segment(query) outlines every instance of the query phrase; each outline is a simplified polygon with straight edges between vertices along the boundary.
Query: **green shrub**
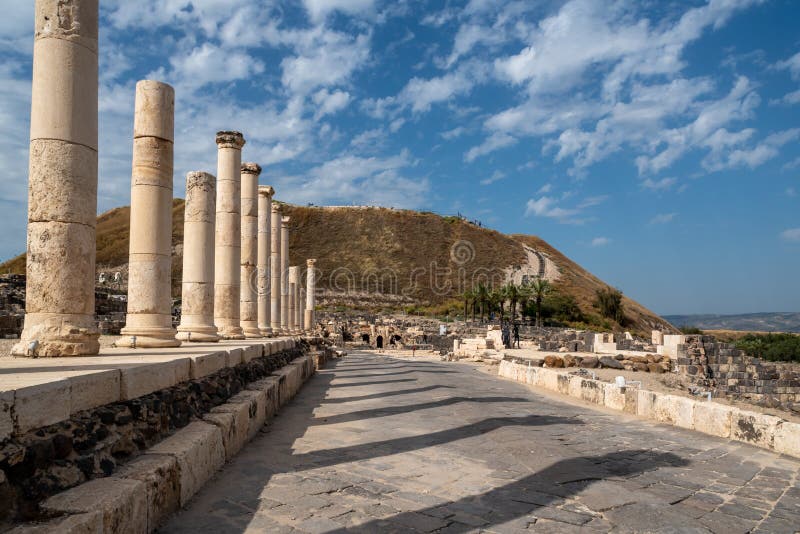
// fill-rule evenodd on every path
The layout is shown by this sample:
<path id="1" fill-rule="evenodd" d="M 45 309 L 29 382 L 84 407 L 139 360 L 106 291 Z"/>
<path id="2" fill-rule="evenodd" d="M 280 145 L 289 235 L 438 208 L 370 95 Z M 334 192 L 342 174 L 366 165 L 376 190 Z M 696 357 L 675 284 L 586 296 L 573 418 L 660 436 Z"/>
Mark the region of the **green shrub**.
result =
<path id="1" fill-rule="evenodd" d="M 596 298 L 594 305 L 600 312 L 603 317 L 616 321 L 620 326 L 624 326 L 625 322 L 624 308 L 622 302 L 623 294 L 619 289 L 608 287 L 596 290 Z"/>
<path id="2" fill-rule="evenodd" d="M 681 326 L 679 328 L 682 333 L 682 334 L 689 335 L 702 335 L 703 331 L 700 329 L 696 327 L 690 326 Z"/>
<path id="3" fill-rule="evenodd" d="M 757 357 L 769 361 L 793 361 L 800 362 L 800 335 L 792 334 L 749 334 L 736 341 L 736 347 L 743 351 L 750 356 Z"/>

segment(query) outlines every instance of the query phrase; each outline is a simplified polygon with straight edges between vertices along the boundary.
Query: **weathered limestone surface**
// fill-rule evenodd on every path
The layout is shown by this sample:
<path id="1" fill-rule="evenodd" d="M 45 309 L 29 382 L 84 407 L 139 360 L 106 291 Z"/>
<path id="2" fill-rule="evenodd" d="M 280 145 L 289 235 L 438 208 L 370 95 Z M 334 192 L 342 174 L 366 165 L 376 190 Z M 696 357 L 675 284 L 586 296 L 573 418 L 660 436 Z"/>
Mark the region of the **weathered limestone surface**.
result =
<path id="1" fill-rule="evenodd" d="M 99 352 L 98 333 L 94 320 L 95 233 L 97 200 L 98 92 L 98 0 L 75 0 L 68 2 L 37 0 L 35 4 L 35 28 L 29 170 L 29 199 L 27 249 L 26 310 L 25 324 L 19 343 L 12 348 L 12 354 L 43 357 L 91 355 Z M 38 341 L 38 346 L 31 353 L 30 344 Z"/>
<path id="2" fill-rule="evenodd" d="M 306 303 L 304 313 L 304 324 L 306 331 L 313 331 L 315 327 L 315 302 L 316 280 L 316 259 L 309 259 L 306 261 L 307 267 L 307 274 Z"/>
<path id="3" fill-rule="evenodd" d="M 180 341 L 176 339 L 176 330 L 172 327 L 171 270 L 173 141 L 174 137 L 174 91 L 171 86 L 157 81 L 146 80 L 137 82 L 135 104 L 133 164 L 131 195 L 129 272 L 126 326 L 121 331 L 122 336 L 117 342 L 118 346 L 142 348 L 180 346 Z"/>
<path id="4" fill-rule="evenodd" d="M 190 172 L 187 174 L 184 225 L 184 238 L 181 323 L 178 328 L 178 339 L 187 341 L 204 342 L 215 342 L 220 339 L 214 321 L 214 259 L 216 180 L 213 175 L 203 172 Z"/>
<path id="5" fill-rule="evenodd" d="M 114 476 L 119 478 L 137 480 L 144 483 L 146 495 L 147 510 L 146 508 L 147 531 L 152 532 L 175 510 L 179 508 L 180 498 L 179 470 L 177 461 L 173 456 L 152 454 L 141 456 L 126 464 Z"/>
<path id="6" fill-rule="evenodd" d="M 275 190 L 270 186 L 260 186 L 258 190 L 258 257 L 257 261 L 258 323 L 258 327 L 263 336 L 269 336 L 273 334 L 271 323 L 270 288 L 271 228 L 272 206 L 272 198 Z"/>
<path id="7" fill-rule="evenodd" d="M 241 274 L 240 301 L 240 323 L 246 338 L 258 338 L 262 337 L 258 324 L 258 301 L 257 278 L 259 205 L 258 200 L 258 180 L 262 169 L 257 163 L 243 163 L 241 167 Z"/>
<path id="8" fill-rule="evenodd" d="M 214 317 L 219 333 L 224 339 L 245 339 L 240 323 L 241 245 L 241 150 L 245 143 L 244 138 L 240 132 L 223 131 L 217 133 L 216 140 L 218 147 L 217 194 L 216 207 Z"/>
<path id="9" fill-rule="evenodd" d="M 281 290 L 280 311 L 281 328 L 284 333 L 290 334 L 289 321 L 289 281 L 288 277 L 289 263 L 289 233 L 288 226 L 290 221 L 290 217 L 282 217 L 280 227 L 281 236 L 280 241 L 281 252 L 280 256 L 281 262 Z"/>
<path id="10" fill-rule="evenodd" d="M 41 505 L 44 512 L 65 514 L 88 513 L 99 511 L 102 515 L 102 532 L 147 533 L 147 490 L 145 484 L 139 480 L 110 477 L 93 480 L 49 498 Z"/>
<path id="11" fill-rule="evenodd" d="M 283 265 L 281 257 L 281 208 L 279 204 L 273 204 L 271 215 L 271 253 L 270 276 L 271 283 L 270 290 L 271 327 L 273 334 L 278 334 L 282 332 L 281 300 L 282 290 L 282 274 Z"/>

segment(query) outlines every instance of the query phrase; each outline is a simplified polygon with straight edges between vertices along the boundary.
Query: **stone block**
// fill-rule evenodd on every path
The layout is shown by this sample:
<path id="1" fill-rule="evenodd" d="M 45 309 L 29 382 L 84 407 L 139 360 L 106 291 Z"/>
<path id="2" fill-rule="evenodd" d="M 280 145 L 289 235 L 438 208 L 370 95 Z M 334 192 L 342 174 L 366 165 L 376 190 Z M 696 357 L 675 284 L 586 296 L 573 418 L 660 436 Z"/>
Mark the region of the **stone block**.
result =
<path id="1" fill-rule="evenodd" d="M 232 405 L 239 404 L 243 404 L 247 407 L 248 411 L 247 440 L 252 439 L 265 424 L 267 411 L 266 404 L 266 394 L 262 391 L 248 390 L 244 390 L 229 399 L 228 404 Z"/>
<path id="2" fill-rule="evenodd" d="M 540 375 L 539 373 L 540 382 L 540 386 L 550 391 L 557 392 L 559 389 L 559 381 L 560 373 L 559 373 L 542 368 Z"/>
<path id="3" fill-rule="evenodd" d="M 104 534 L 103 521 L 103 516 L 98 510 L 93 512 L 70 515 L 45 522 L 35 523 L 29 523 L 18 526 L 7 532 L 9 534 L 50 534 L 54 533 L 63 534 Z"/>
<path id="4" fill-rule="evenodd" d="M 21 434 L 30 430 L 57 423 L 70 418 L 70 383 L 68 379 L 60 379 L 46 382 L 21 388 L 16 390 L 14 400 L 14 413 L 16 417 L 16 431 Z"/>
<path id="5" fill-rule="evenodd" d="M 655 401 L 653 409 L 654 419 L 660 422 L 671 424 L 684 428 L 692 429 L 693 425 L 693 419 L 694 401 L 688 398 L 672 395 L 658 395 Z"/>
<path id="6" fill-rule="evenodd" d="M 226 356 L 226 367 L 234 367 L 242 363 L 243 353 L 244 352 L 242 348 L 231 348 L 227 349 Z"/>
<path id="7" fill-rule="evenodd" d="M 604 404 L 607 408 L 622 411 L 625 409 L 626 401 L 626 390 L 629 388 L 620 388 L 613 383 L 604 383 Z"/>
<path id="8" fill-rule="evenodd" d="M 557 385 L 556 392 L 566 395 L 570 395 L 570 391 L 573 386 L 571 384 L 571 378 L 569 374 L 557 373 Z"/>
<path id="9" fill-rule="evenodd" d="M 225 351 L 202 354 L 190 357 L 190 378 L 194 380 L 210 375 L 226 367 L 227 360 Z"/>
<path id="10" fill-rule="evenodd" d="M 171 387 L 179 383 L 188 381 L 190 377 L 191 362 L 190 358 L 179 358 L 179 359 L 163 362 L 154 362 L 121 369 L 121 400 L 129 400 L 163 389 Z"/>
<path id="11" fill-rule="evenodd" d="M 175 457 L 169 455 L 145 454 L 124 465 L 115 475 L 116 477 L 141 481 L 145 485 L 147 508 L 147 532 L 152 532 L 170 515 L 180 508 L 180 478 L 178 465 Z"/>
<path id="12" fill-rule="evenodd" d="M 581 393 L 583 379 L 579 376 L 571 376 L 563 373 L 564 380 L 561 381 L 560 386 L 560 392 L 561 392 L 575 398 L 582 399 L 582 391 Z M 562 390 L 566 384 L 566 391 Z"/>
<path id="13" fill-rule="evenodd" d="M 150 449 L 147 454 L 167 454 L 175 457 L 179 466 L 180 480 L 180 505 L 185 506 L 191 498 L 213 475 L 216 471 L 224 465 L 225 455 L 221 432 L 217 426 L 204 422 L 193 422 L 188 425 L 173 435 Z"/>
<path id="14" fill-rule="evenodd" d="M 14 431 L 14 426 L 11 411 L 14 404 L 14 391 L 0 391 L 0 442 L 10 437 Z"/>
<path id="15" fill-rule="evenodd" d="M 731 439 L 748 443 L 765 448 L 773 448 L 775 432 L 778 426 L 783 420 L 777 417 L 755 412 L 747 411 L 733 408 L 732 412 L 731 431 Z"/>
<path id="16" fill-rule="evenodd" d="M 94 408 L 119 401 L 121 392 L 121 374 L 118 369 L 87 373 L 69 377 L 70 389 L 70 410 L 73 414 L 77 412 Z"/>
<path id="17" fill-rule="evenodd" d="M 600 405 L 604 405 L 605 388 L 602 382 L 596 380 L 586 379 L 581 379 L 580 388 L 580 398 L 587 402 Z"/>
<path id="18" fill-rule="evenodd" d="M 714 402 L 708 402 L 696 401 L 693 416 L 693 423 L 692 428 L 697 431 L 720 437 L 729 438 L 731 434 L 731 424 L 733 408 Z"/>
<path id="19" fill-rule="evenodd" d="M 100 512 L 102 519 L 102 532 L 113 533 L 147 533 L 147 493 L 145 484 L 138 480 L 110 477 L 92 480 L 49 498 L 40 505 L 45 513 L 62 514 L 83 514 Z"/>
<path id="20" fill-rule="evenodd" d="M 800 424 L 786 421 L 784 421 L 778 424 L 774 432 L 774 451 L 798 458 L 800 458 Z"/>
<path id="21" fill-rule="evenodd" d="M 264 349 L 262 344 L 258 343 L 258 344 L 249 345 L 243 349 L 242 358 L 242 363 L 248 363 L 254 359 L 262 357 L 264 353 Z"/>
<path id="22" fill-rule="evenodd" d="M 277 377 L 278 381 L 278 387 L 279 393 L 278 400 L 279 407 L 283 406 L 291 399 L 294 394 L 292 390 L 292 386 L 293 376 L 297 371 L 295 367 L 289 365 L 281 368 L 273 372 L 273 376 Z"/>
<path id="23" fill-rule="evenodd" d="M 202 418 L 206 421 L 219 427 L 222 435 L 223 444 L 227 460 L 231 460 L 241 449 L 247 443 L 249 436 L 249 429 L 251 424 L 250 415 L 251 406 L 249 402 L 229 402 L 214 408 Z"/>
<path id="24" fill-rule="evenodd" d="M 261 391 L 265 393 L 266 409 L 266 418 L 268 419 L 274 416 L 279 408 L 279 378 L 274 376 L 270 376 L 247 385 L 245 389 L 250 390 Z"/>
<path id="25" fill-rule="evenodd" d="M 659 395 L 653 392 L 646 390 L 637 390 L 637 408 L 636 415 L 650 419 L 655 419 L 654 408 L 657 399 Z"/>

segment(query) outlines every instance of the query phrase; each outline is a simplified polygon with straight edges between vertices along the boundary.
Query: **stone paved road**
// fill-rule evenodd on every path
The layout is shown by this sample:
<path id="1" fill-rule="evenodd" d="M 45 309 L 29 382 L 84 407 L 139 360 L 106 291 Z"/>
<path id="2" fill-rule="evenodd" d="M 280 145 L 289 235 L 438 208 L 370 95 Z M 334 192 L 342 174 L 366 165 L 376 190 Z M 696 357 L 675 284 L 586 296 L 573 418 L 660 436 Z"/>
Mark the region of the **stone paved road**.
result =
<path id="1" fill-rule="evenodd" d="M 161 532 L 268 533 L 509 532 L 794 532 L 800 529 L 800 463 L 753 447 L 572 404 L 541 395 L 523 385 L 498 378 L 470 365 L 394 358 L 381 354 L 358 352 L 332 364 L 311 380 L 291 404 L 214 479 Z"/>

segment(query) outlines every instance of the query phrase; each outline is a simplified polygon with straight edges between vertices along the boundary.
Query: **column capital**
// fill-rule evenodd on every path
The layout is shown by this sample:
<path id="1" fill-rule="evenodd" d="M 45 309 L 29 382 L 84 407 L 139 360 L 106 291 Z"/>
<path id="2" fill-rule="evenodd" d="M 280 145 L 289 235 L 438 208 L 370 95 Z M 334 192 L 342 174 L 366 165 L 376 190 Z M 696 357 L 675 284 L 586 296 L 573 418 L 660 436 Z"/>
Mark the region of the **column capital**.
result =
<path id="1" fill-rule="evenodd" d="M 285 217 L 282 217 L 281 222 L 282 227 L 288 227 L 291 218 L 287 216 L 283 216 Z"/>
<path id="2" fill-rule="evenodd" d="M 315 259 L 307 259 L 306 262 L 308 268 L 313 268 L 317 260 Z"/>
<path id="3" fill-rule="evenodd" d="M 275 202 L 273 202 L 271 206 L 271 209 L 273 213 L 277 214 L 281 214 L 282 210 L 282 209 L 281 205 Z"/>
<path id="4" fill-rule="evenodd" d="M 216 135 L 216 143 L 219 148 L 230 148 L 241 149 L 246 143 L 242 133 L 235 131 L 219 131 Z"/>
<path id="5" fill-rule="evenodd" d="M 266 196 L 270 198 L 274 195 L 275 192 L 273 187 L 268 185 L 261 185 L 258 189 L 258 194 L 262 196 Z"/>
<path id="6" fill-rule="evenodd" d="M 187 190 L 197 186 L 208 186 L 215 187 L 216 179 L 214 175 L 203 171 L 189 171 L 186 176 L 187 186 Z"/>
<path id="7" fill-rule="evenodd" d="M 253 174 L 257 175 L 257 176 L 261 174 L 262 170 L 261 166 L 256 163 L 246 162 L 241 164 L 241 174 Z"/>

